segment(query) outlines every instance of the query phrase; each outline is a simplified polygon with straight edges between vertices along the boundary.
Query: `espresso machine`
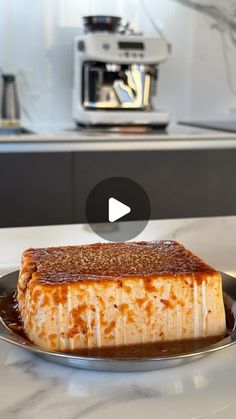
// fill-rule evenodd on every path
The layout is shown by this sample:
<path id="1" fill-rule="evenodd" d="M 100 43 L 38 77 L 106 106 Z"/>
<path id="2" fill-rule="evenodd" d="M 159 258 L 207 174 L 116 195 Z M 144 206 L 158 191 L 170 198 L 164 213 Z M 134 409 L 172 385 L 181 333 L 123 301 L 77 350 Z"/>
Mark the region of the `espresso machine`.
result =
<path id="1" fill-rule="evenodd" d="M 74 40 L 74 64 L 73 87 L 73 118 L 78 125 L 87 126 L 116 126 L 145 125 L 164 128 L 168 125 L 170 117 L 169 113 L 156 108 L 157 98 L 157 88 L 159 65 L 170 56 L 170 46 L 165 39 L 157 36 L 145 36 L 131 31 L 126 28 L 120 29 L 121 19 L 117 17 L 107 16 L 89 16 L 84 18 L 85 32 Z"/>

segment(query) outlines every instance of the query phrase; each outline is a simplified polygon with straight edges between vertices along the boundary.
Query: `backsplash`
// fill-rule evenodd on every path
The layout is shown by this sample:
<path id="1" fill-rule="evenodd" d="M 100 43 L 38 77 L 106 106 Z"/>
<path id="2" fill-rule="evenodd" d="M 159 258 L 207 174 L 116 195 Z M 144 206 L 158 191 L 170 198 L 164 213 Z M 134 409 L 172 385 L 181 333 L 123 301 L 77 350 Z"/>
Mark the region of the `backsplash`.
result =
<path id="1" fill-rule="evenodd" d="M 155 30 L 150 20 L 151 18 L 171 43 L 173 50 L 172 57 L 161 66 L 158 103 L 160 109 L 170 110 L 174 119 L 185 118 L 210 117 L 214 118 L 236 116 L 236 4 L 234 0 L 119 0 L 115 2 L 101 0 L 81 2 L 77 0 L 35 0 L 32 8 L 32 0 L 0 0 L 0 66 L 3 71 L 17 74 L 19 95 L 21 102 L 23 123 L 27 125 L 56 126 L 67 126 L 72 123 L 71 112 L 72 64 L 72 39 L 82 31 L 82 16 L 89 14 L 110 14 L 123 16 L 124 21 L 130 21 L 135 29 L 153 33 Z"/>

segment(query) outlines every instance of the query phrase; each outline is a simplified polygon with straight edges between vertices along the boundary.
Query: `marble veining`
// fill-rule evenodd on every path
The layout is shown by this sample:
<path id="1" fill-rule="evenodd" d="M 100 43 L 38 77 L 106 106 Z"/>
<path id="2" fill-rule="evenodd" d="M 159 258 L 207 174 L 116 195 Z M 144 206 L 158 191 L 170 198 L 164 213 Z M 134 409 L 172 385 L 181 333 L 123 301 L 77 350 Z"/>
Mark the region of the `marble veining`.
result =
<path id="1" fill-rule="evenodd" d="M 82 32 L 82 16 L 88 14 L 107 14 L 120 15 L 126 21 L 130 21 L 135 30 L 154 34 L 155 30 L 150 18 L 166 37 L 173 47 L 172 57 L 160 69 L 160 80 L 158 88 L 157 107 L 171 111 L 173 118 L 177 118 L 214 117 L 224 114 L 236 113 L 235 106 L 236 82 L 234 77 L 236 66 L 235 46 L 236 42 L 236 6 L 234 0 L 162 0 L 129 1 L 121 0 L 112 3 L 107 0 L 91 1 L 84 4 L 75 0 L 40 0 L 32 9 L 30 0 L 16 1 L 0 0 L 0 68 L 5 72 L 16 73 L 22 113 L 22 121 L 24 125 L 47 127 L 63 127 L 73 124 L 71 111 L 72 61 L 71 49 L 73 38 Z M 22 25 L 27 10 L 28 16 L 27 25 Z M 206 95 L 208 87 L 214 91 L 214 95 Z"/>
<path id="2" fill-rule="evenodd" d="M 225 30 L 225 29 L 229 30 L 232 41 L 236 44 L 236 5 L 234 0 L 176 0 L 172 0 L 192 9 L 206 15 L 214 20 L 213 27 L 216 27 L 220 30 Z"/>
<path id="3" fill-rule="evenodd" d="M 232 94 L 236 97 L 236 87 L 234 79 L 234 67 L 231 62 L 229 54 L 234 54 L 233 50 L 236 46 L 236 4 L 234 0 L 172 0 L 180 4 L 211 19 L 210 29 L 215 30 L 219 32 L 222 45 L 222 49 L 224 60 L 226 75 L 226 81 L 229 89 Z M 197 37 L 197 31 L 196 34 Z"/>
<path id="4" fill-rule="evenodd" d="M 2 361 L 2 355 L 8 351 L 8 356 L 16 356 L 16 349 L 3 344 L 1 348 L 1 373 L 0 396 L 1 402 L 0 417 L 6 419 L 55 418 L 59 419 L 98 418 L 120 417 L 132 417 L 143 418 L 145 413 L 151 418 L 156 412 L 168 418 L 187 418 L 200 417 L 207 418 L 217 413 L 220 417 L 234 418 L 230 414 L 235 406 L 235 367 L 231 365 L 234 361 L 236 353 L 235 348 L 227 349 L 227 356 L 222 352 L 185 366 L 180 370 L 176 368 L 163 371 L 144 373 L 103 373 L 75 370 L 63 367 L 55 366 L 32 355 L 32 360 L 6 364 Z M 203 401 L 196 405 L 196 401 Z M 218 414 L 222 412 L 222 416 Z"/>

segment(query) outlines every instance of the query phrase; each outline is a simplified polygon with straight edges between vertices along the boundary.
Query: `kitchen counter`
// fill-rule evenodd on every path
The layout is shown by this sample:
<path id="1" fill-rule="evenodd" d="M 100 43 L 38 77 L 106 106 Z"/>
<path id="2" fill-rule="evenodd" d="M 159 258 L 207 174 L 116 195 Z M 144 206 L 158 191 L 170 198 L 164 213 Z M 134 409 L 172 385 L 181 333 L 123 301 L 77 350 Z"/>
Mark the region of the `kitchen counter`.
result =
<path id="1" fill-rule="evenodd" d="M 135 133 L 125 134 L 115 132 L 84 130 L 76 132 L 55 131 L 34 129 L 38 134 L 4 138 L 0 136 L 0 183 L 1 208 L 0 227 L 81 223 L 86 222 L 85 211 L 85 204 L 88 195 L 95 185 L 105 179 L 122 176 L 135 181 L 143 187 L 149 196 L 152 210 L 151 219 L 158 219 L 231 215 L 235 213 L 236 201 L 236 191 L 231 182 L 236 176 L 236 135 L 182 126 L 171 125 L 166 133 L 149 132 L 145 134 Z M 26 184 L 28 205 L 23 205 L 23 198 L 26 193 Z"/>
<path id="2" fill-rule="evenodd" d="M 146 417 L 154 418 L 179 419 L 235 418 L 236 396 L 236 346 L 211 355 L 184 366 L 165 370 L 142 373 L 109 373 L 86 371 L 63 367 L 46 362 L 33 355 L 0 341 L 0 418 L 7 419 L 71 419 L 81 418 L 90 419 L 131 418 L 142 419 Z M 236 216 L 212 218 L 150 221 L 144 231 L 135 239 L 177 239 L 183 243 L 215 267 L 232 275 L 236 275 Z M 15 228 L 0 229 L 0 273 L 4 274 L 18 268 L 22 251 L 28 246 L 42 246 L 87 243 L 99 240 L 87 225 L 66 225 L 62 226 Z M 124 222 L 119 228 L 125 228 Z"/>
<path id="3" fill-rule="evenodd" d="M 27 127 L 35 134 L 8 135 L 0 135 L 0 153 L 19 152 L 45 152 L 92 151 L 149 150 L 170 150 L 197 149 L 236 148 L 236 134 L 211 130 L 183 126 L 172 124 L 167 131 L 153 131 L 141 133 L 137 131 L 127 133 L 117 130 L 95 129 L 81 129 L 76 130 L 72 127 L 65 129 L 61 129 L 51 128 L 43 129 L 39 127 Z"/>

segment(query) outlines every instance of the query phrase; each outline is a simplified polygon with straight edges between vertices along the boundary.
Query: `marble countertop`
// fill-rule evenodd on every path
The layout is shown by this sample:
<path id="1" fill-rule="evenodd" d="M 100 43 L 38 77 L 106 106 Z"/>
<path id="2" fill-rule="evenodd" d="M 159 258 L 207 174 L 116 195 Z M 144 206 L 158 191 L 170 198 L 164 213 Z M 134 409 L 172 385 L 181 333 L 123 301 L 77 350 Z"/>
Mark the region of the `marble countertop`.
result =
<path id="1" fill-rule="evenodd" d="M 122 132 L 116 129 L 109 131 L 105 129 L 84 129 L 76 130 L 75 127 L 62 128 L 50 127 L 44 128 L 37 126 L 27 127 L 28 130 L 34 132 L 32 134 L 10 135 L 0 135 L 0 152 L 44 152 L 57 151 L 61 152 L 72 151 L 105 151 L 110 150 L 114 151 L 119 150 L 166 150 L 216 148 L 236 148 L 236 134 L 234 133 L 216 131 L 179 125 L 172 123 L 166 131 L 149 131 L 141 133 L 135 127 L 134 131 L 126 132 Z"/>
<path id="2" fill-rule="evenodd" d="M 0 419 L 74 419 L 81 418 L 90 419 L 131 418 L 158 417 L 168 419 L 212 419 L 235 418 L 236 398 L 236 347 L 232 347 L 198 360 L 184 366 L 158 371 L 138 373 L 108 373 L 78 370 L 60 366 L 44 361 L 33 355 L 4 342 L 0 342 Z M 144 231 L 135 239 L 139 240 L 168 239 L 177 239 L 217 268 L 232 275 L 236 275 L 236 216 L 214 218 L 150 221 Z M 19 267 L 21 253 L 26 247 L 86 243 L 101 241 L 87 225 L 70 225 L 64 226 L 13 228 L 0 229 L 0 274 L 4 274 Z M 125 228 L 124 222 L 119 228 Z"/>

